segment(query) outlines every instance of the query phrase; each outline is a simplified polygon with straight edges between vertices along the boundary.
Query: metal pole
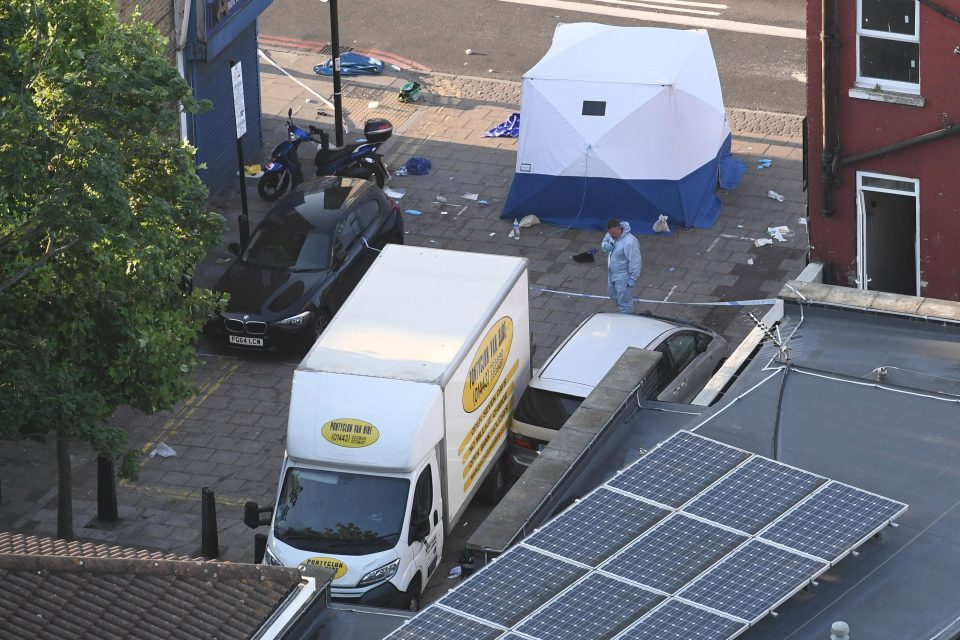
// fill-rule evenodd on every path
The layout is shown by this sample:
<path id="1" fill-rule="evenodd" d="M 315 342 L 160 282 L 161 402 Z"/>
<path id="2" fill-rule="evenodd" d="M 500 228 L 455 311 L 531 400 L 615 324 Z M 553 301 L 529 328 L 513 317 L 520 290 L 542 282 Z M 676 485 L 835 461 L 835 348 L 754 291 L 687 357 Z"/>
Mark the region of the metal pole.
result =
<path id="1" fill-rule="evenodd" d="M 344 142 L 343 137 L 343 118 L 341 96 L 340 57 L 337 0 L 330 0 L 331 41 L 333 68 L 333 91 L 334 113 L 335 143 L 337 148 L 341 148 Z"/>
<path id="2" fill-rule="evenodd" d="M 238 217 L 239 236 L 240 240 L 241 252 L 245 249 L 248 243 L 250 234 L 248 208 L 246 193 L 246 182 L 243 152 L 243 133 L 237 137 L 237 154 L 240 184 L 241 206 L 241 213 Z M 237 61 L 231 60 L 229 64 L 231 68 L 237 64 Z"/>
<path id="3" fill-rule="evenodd" d="M 237 153 L 239 170 L 241 205 L 241 213 L 238 217 L 239 235 L 241 251 L 245 250 L 249 240 L 250 235 L 248 209 L 246 193 L 246 183 L 243 153 L 242 135 L 237 141 Z"/>

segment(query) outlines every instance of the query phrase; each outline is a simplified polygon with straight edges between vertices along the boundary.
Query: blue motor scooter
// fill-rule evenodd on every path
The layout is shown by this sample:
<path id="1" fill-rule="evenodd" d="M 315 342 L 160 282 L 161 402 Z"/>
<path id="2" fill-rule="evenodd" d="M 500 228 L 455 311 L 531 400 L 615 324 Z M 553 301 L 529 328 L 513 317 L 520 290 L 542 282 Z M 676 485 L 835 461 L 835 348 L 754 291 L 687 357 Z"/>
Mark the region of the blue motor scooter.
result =
<path id="1" fill-rule="evenodd" d="M 311 125 L 309 129 L 311 133 L 319 136 L 320 147 L 315 157 L 316 176 L 327 176 L 332 175 L 361 178 L 373 181 L 382 189 L 389 175 L 382 157 L 377 151 L 382 143 L 392 136 L 392 123 L 385 119 L 370 119 L 364 125 L 364 138 L 337 149 L 329 149 L 329 137 L 327 133 Z"/>
<path id="2" fill-rule="evenodd" d="M 294 188 L 304 181 L 298 153 L 299 143 L 311 141 L 319 143 L 311 134 L 295 125 L 292 121 L 292 109 L 288 109 L 287 139 L 276 146 L 271 155 L 271 160 L 263 166 L 263 173 L 258 182 L 258 192 L 261 198 L 268 201 L 277 200 L 290 186 Z"/>

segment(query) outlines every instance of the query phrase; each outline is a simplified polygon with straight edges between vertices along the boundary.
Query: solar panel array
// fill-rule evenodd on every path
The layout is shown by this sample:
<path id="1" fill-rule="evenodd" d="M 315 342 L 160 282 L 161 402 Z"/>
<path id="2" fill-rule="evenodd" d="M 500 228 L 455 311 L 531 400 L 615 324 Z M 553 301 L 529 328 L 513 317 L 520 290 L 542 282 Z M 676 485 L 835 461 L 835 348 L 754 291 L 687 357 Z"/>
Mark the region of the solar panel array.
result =
<path id="1" fill-rule="evenodd" d="M 907 505 L 786 465 L 683 430 L 655 448 L 389 635 L 393 640 L 558 640 L 727 640 L 742 633 L 902 513 Z"/>

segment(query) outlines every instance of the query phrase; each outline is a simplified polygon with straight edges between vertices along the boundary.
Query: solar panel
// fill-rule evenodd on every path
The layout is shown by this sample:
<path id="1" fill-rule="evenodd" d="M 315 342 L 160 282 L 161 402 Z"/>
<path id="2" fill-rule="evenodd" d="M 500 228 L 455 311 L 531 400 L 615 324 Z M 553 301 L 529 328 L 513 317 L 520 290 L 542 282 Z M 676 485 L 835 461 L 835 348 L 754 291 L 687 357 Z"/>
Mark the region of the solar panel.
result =
<path id="1" fill-rule="evenodd" d="M 755 540 L 750 542 L 722 560 L 703 575 L 678 593 L 679 597 L 741 619 L 751 624 L 768 613 L 828 567 L 827 563 L 819 561 Z"/>
<path id="2" fill-rule="evenodd" d="M 745 623 L 733 620 L 679 601 L 671 599 L 650 613 L 620 636 L 618 640 L 724 640 L 738 634 L 746 627 Z"/>
<path id="3" fill-rule="evenodd" d="M 665 597 L 609 577 L 593 573 L 553 600 L 516 628 L 519 632 L 542 638 L 579 640 L 583 638 L 609 638 L 625 628 L 663 600 Z"/>
<path id="4" fill-rule="evenodd" d="M 824 559 L 832 563 L 844 555 L 852 546 L 870 536 L 903 512 L 907 505 L 840 483 L 832 482 L 761 533 L 760 537 Z"/>
<path id="5" fill-rule="evenodd" d="M 438 607 L 428 607 L 419 614 L 406 622 L 392 633 L 389 637 L 396 640 L 433 640 L 440 638 L 447 640 L 492 640 L 501 634 L 502 630 L 478 622 Z"/>
<path id="6" fill-rule="evenodd" d="M 727 640 L 738 635 L 826 570 L 830 564 L 901 514 L 905 505 L 682 430 L 454 589 L 388 637 L 392 640 L 490 640 L 543 640 L 547 638 L 591 640 Z"/>
<path id="7" fill-rule="evenodd" d="M 739 545 L 746 541 L 747 537 L 680 514 L 675 514 L 645 534 L 602 566 L 603 570 L 667 593 L 673 593 Z"/>
<path id="8" fill-rule="evenodd" d="M 766 458 L 754 457 L 742 465 L 683 508 L 683 510 L 748 533 L 756 533 L 827 481 L 825 478 L 781 464 Z"/>
<path id="9" fill-rule="evenodd" d="M 438 603 L 480 619 L 508 627 L 522 619 L 586 573 L 587 569 L 572 564 L 543 554 L 525 547 L 514 547 L 440 599 Z"/>
<path id="10" fill-rule="evenodd" d="M 652 525 L 670 514 L 670 511 L 606 489 L 600 489 L 587 500 L 582 500 L 552 521 L 549 527 L 543 528 L 526 539 L 525 543 L 594 567 Z"/>
<path id="11" fill-rule="evenodd" d="M 671 507 L 678 507 L 684 503 L 749 457 L 749 453 L 712 440 L 681 431 L 645 455 L 610 481 L 608 485 Z"/>

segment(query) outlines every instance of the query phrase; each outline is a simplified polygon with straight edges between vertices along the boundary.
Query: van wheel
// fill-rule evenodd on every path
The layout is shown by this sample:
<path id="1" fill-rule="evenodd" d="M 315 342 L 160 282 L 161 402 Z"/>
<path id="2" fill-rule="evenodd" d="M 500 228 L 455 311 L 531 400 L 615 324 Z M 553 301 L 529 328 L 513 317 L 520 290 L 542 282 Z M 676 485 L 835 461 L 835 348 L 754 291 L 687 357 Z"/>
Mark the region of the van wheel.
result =
<path id="1" fill-rule="evenodd" d="M 493 467 L 481 486 L 478 492 L 478 496 L 483 503 L 490 505 L 496 504 L 503 496 L 506 490 L 507 481 L 507 477 L 504 460 L 506 456 L 502 456 L 495 462 Z"/>
<path id="2" fill-rule="evenodd" d="M 421 599 L 419 578 L 415 578 L 411 583 L 404 595 L 403 604 L 403 610 L 415 612 L 420 610 Z"/>

